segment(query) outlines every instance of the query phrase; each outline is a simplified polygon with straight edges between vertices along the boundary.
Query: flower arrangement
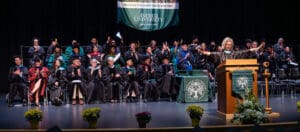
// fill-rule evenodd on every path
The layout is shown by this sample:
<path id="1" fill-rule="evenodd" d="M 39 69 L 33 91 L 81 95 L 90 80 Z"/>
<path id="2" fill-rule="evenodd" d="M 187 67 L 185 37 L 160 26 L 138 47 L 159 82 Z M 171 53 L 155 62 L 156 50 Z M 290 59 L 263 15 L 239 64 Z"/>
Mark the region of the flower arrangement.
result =
<path id="1" fill-rule="evenodd" d="M 43 116 L 43 112 L 41 110 L 37 109 L 31 109 L 29 110 L 24 113 L 24 118 L 25 116 L 26 120 L 30 122 L 30 125 L 32 129 L 37 129 L 40 121 L 42 121 Z"/>
<path id="2" fill-rule="evenodd" d="M 300 101 L 298 101 L 297 104 L 297 111 L 300 112 Z"/>
<path id="3" fill-rule="evenodd" d="M 147 123 L 149 123 L 152 117 L 150 112 L 146 111 L 138 113 L 135 115 L 138 122 L 139 123 L 139 127 L 141 128 L 145 128 Z"/>
<path id="4" fill-rule="evenodd" d="M 234 116 L 232 120 L 230 121 L 234 124 L 257 124 L 269 122 L 268 116 L 264 109 L 262 105 L 259 104 L 256 98 L 252 93 L 251 91 L 247 91 L 245 96 L 245 100 L 241 103 L 239 100 L 236 110 L 236 113 L 234 113 Z"/>
<path id="5" fill-rule="evenodd" d="M 191 117 L 192 122 L 192 126 L 194 127 L 198 126 L 202 116 L 204 112 L 204 110 L 201 106 L 193 105 L 189 105 L 186 109 L 186 111 L 189 115 L 190 119 Z"/>
<path id="6" fill-rule="evenodd" d="M 89 124 L 89 128 L 96 128 L 97 121 L 100 116 L 101 109 L 97 107 L 95 108 L 87 108 L 83 110 L 81 114 L 83 118 L 83 120 L 87 121 Z"/>

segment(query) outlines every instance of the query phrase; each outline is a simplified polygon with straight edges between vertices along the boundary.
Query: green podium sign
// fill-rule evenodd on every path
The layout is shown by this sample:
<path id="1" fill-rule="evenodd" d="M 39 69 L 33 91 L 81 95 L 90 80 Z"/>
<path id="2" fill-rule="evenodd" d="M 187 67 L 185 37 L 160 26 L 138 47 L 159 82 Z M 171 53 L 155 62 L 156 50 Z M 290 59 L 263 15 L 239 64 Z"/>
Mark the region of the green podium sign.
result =
<path id="1" fill-rule="evenodd" d="M 238 97 L 243 98 L 245 97 L 245 92 L 246 88 L 247 88 L 252 91 L 253 83 L 253 78 L 252 71 L 250 70 L 236 70 L 238 71 L 233 71 L 232 74 L 232 90 L 233 94 L 237 95 Z"/>
<path id="2" fill-rule="evenodd" d="M 208 101 L 209 97 L 209 80 L 207 75 L 202 75 L 204 76 L 176 76 L 181 79 L 179 94 L 177 100 L 179 102 L 204 102 Z"/>

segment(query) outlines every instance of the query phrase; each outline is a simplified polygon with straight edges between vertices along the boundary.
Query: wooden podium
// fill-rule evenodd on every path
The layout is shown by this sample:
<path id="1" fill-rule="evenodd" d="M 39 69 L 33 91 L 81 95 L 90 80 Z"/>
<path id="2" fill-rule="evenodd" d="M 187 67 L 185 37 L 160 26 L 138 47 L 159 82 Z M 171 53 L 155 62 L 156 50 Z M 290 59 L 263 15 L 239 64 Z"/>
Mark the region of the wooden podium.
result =
<path id="1" fill-rule="evenodd" d="M 257 78 L 258 66 L 259 66 L 256 59 L 227 59 L 218 66 L 216 70 L 216 77 L 218 94 L 217 98 L 218 102 L 218 114 L 227 119 L 232 119 L 233 117 L 237 103 L 237 98 L 233 95 L 232 90 L 232 73 L 235 71 L 246 70 L 250 70 L 252 71 L 253 81 L 253 86 L 252 90 L 253 94 L 257 97 Z"/>

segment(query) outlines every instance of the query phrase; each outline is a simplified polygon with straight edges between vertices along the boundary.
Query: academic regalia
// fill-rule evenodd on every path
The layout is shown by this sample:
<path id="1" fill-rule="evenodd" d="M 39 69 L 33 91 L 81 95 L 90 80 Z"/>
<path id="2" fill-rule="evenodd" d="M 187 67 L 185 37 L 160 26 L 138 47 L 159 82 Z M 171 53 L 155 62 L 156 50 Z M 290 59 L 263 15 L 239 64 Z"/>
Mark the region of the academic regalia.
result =
<path id="1" fill-rule="evenodd" d="M 120 69 L 122 65 L 123 66 L 125 64 L 124 59 L 122 56 L 122 55 L 114 62 L 116 63 L 114 63 L 116 67 Z M 104 59 L 104 63 L 102 64 L 108 64 L 106 63 L 108 58 L 110 57 L 114 58 L 118 55 L 116 54 L 108 54 L 106 55 L 105 55 Z"/>
<path id="2" fill-rule="evenodd" d="M 133 67 L 129 67 L 125 66 L 126 67 L 122 67 L 122 78 L 124 79 L 125 83 L 126 83 L 125 88 L 126 93 L 129 93 L 129 97 L 132 97 L 132 93 L 134 90 L 136 97 L 139 97 L 140 92 L 139 89 L 138 84 L 136 80 L 136 68 L 132 66 Z M 128 75 L 129 72 L 133 73 L 130 75 Z"/>
<path id="3" fill-rule="evenodd" d="M 78 89 L 79 89 L 78 93 L 79 99 L 83 99 L 84 98 L 79 96 L 85 96 L 86 94 L 86 79 L 85 81 L 86 77 L 85 68 L 82 66 L 77 67 L 73 67 L 71 64 L 67 69 L 67 78 L 69 81 L 69 85 L 71 98 L 75 100 L 76 98 L 77 95 L 74 95 L 75 97 L 75 99 L 73 97 L 74 92 L 75 84 Z M 78 69 L 80 69 L 81 74 L 79 76 Z M 75 74 L 72 74 L 73 73 Z M 76 91 L 75 92 L 76 94 Z"/>
<path id="4" fill-rule="evenodd" d="M 104 84 L 107 89 L 108 100 L 118 99 L 122 98 L 120 96 L 122 82 L 121 81 L 121 76 L 120 77 L 116 77 L 117 74 L 121 75 L 121 74 L 120 68 L 115 65 L 112 67 L 107 66 L 103 67 L 103 80 Z"/>
<path id="5" fill-rule="evenodd" d="M 158 67 L 157 74 L 157 80 L 158 86 L 161 91 L 161 93 L 166 95 L 170 97 L 173 96 L 175 96 L 177 94 L 178 90 L 176 90 L 175 85 L 176 81 L 174 75 L 173 66 L 170 64 L 162 64 Z"/>
<path id="6" fill-rule="evenodd" d="M 70 58 L 73 54 L 73 47 L 75 46 L 71 45 L 69 47 L 68 45 L 65 51 L 65 55 L 68 57 L 66 58 Z M 84 50 L 80 45 L 79 47 L 79 56 L 84 56 L 85 54 Z"/>
<path id="7" fill-rule="evenodd" d="M 139 64 L 137 70 L 137 78 L 138 82 L 142 87 L 144 90 L 144 98 L 146 102 L 150 97 L 151 93 L 153 93 L 153 97 L 156 101 L 159 97 L 159 91 L 157 85 L 156 85 L 154 69 L 152 68 L 155 68 L 150 66 L 152 65 L 143 64 Z M 148 71 L 145 70 L 148 69 Z"/>
<path id="8" fill-rule="evenodd" d="M 194 55 L 195 59 L 195 60 L 193 64 L 193 68 L 196 69 L 203 69 L 211 71 L 210 70 L 210 65 L 207 60 L 208 56 L 205 55 L 201 53 L 197 53 Z"/>
<path id="9" fill-rule="evenodd" d="M 136 52 L 138 51 L 134 52 L 130 50 L 127 51 L 127 53 L 126 51 L 124 55 L 126 60 L 130 58 L 131 59 L 132 59 L 134 67 L 135 66 L 136 66 L 140 63 L 140 59 L 141 57 L 140 53 Z"/>
<path id="10" fill-rule="evenodd" d="M 30 57 L 29 64 L 32 66 L 34 62 L 34 60 L 40 58 L 38 59 L 43 59 L 44 57 L 45 51 L 43 47 L 39 46 L 36 47 L 39 48 L 39 50 L 35 51 L 35 48 L 37 48 L 33 46 L 29 48 L 28 53 Z"/>
<path id="11" fill-rule="evenodd" d="M 85 54 L 86 53 L 91 53 L 93 51 L 93 47 L 97 46 L 95 47 L 97 47 L 99 52 L 104 52 L 103 47 L 101 45 L 97 44 L 89 44 L 86 48 Z"/>
<path id="12" fill-rule="evenodd" d="M 103 84 L 104 79 L 102 71 L 102 66 L 100 65 L 101 66 L 93 67 L 89 66 L 86 71 L 87 75 L 87 102 L 90 103 L 93 99 L 97 99 L 98 98 L 103 102 L 105 101 L 105 97 L 104 82 Z"/>
<path id="13" fill-rule="evenodd" d="M 9 89 L 9 105 L 12 105 L 14 98 L 14 97 L 19 91 L 19 95 L 23 102 L 23 105 L 26 105 L 27 103 L 27 95 L 26 88 L 28 80 L 27 81 L 28 71 L 27 67 L 26 67 L 22 65 L 18 66 L 16 65 L 11 67 L 10 67 L 8 76 L 9 84 L 10 82 Z M 16 75 L 13 73 L 17 70 L 20 70 L 21 74 L 22 75 Z"/>
<path id="14" fill-rule="evenodd" d="M 190 50 L 185 51 L 181 49 L 177 54 L 177 62 L 179 69 L 188 70 L 188 71 L 192 70 L 192 62 L 194 62 L 194 57 L 192 53 L 193 52 L 188 51 Z M 186 58 L 184 57 L 188 54 L 190 54 L 190 56 Z"/>
<path id="15" fill-rule="evenodd" d="M 49 83 L 48 83 L 50 95 L 50 99 L 53 105 L 58 105 L 62 104 L 62 95 L 67 93 L 63 93 L 63 89 L 65 89 L 68 81 L 66 77 L 66 69 L 62 67 L 60 67 L 56 69 L 52 68 L 51 70 L 50 68 L 51 74 L 49 78 Z M 58 85 L 55 84 L 57 83 Z"/>
<path id="16" fill-rule="evenodd" d="M 61 64 L 63 68 L 67 68 L 66 67 L 68 63 L 68 59 L 66 55 L 61 53 L 54 53 L 50 55 L 48 60 L 48 64 L 47 67 L 50 68 L 52 67 L 54 61 L 57 59 L 61 60 L 62 64 Z"/>
<path id="17" fill-rule="evenodd" d="M 37 83 L 38 83 L 41 78 L 40 88 L 39 86 L 38 90 L 39 88 L 38 92 L 39 90 L 39 95 L 43 97 L 45 93 L 46 87 L 48 82 L 48 78 L 50 74 L 50 73 L 47 67 L 46 67 L 40 66 L 42 67 L 33 67 L 29 69 L 29 78 L 28 76 L 29 84 L 29 91 L 33 94 L 32 92 L 35 92 L 33 91 L 36 84 Z M 33 96 L 35 96 L 33 95 L 31 96 L 30 97 L 30 101 L 33 101 L 34 100 Z"/>

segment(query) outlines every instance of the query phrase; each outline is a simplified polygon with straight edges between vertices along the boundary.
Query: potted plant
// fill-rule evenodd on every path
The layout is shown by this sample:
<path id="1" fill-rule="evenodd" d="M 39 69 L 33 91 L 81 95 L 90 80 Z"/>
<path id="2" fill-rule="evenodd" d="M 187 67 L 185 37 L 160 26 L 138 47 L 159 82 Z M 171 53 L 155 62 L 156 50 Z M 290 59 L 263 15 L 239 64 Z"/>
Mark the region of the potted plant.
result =
<path id="1" fill-rule="evenodd" d="M 29 120 L 30 126 L 30 128 L 33 129 L 38 129 L 39 124 L 40 120 L 41 122 L 43 117 L 43 112 L 41 110 L 37 109 L 31 109 L 29 110 L 24 113 L 24 117 L 25 117 L 28 122 Z"/>
<path id="2" fill-rule="evenodd" d="M 247 92 L 244 100 L 242 103 L 239 101 L 237 106 L 236 111 L 232 120 L 230 121 L 234 124 L 255 124 L 266 123 L 269 121 L 268 116 L 263 107 L 263 106 L 258 103 L 257 98 L 253 95 L 251 91 Z"/>
<path id="3" fill-rule="evenodd" d="M 298 101 L 297 104 L 297 111 L 300 112 L 300 101 Z"/>
<path id="4" fill-rule="evenodd" d="M 81 114 L 82 114 L 83 120 L 87 121 L 89 124 L 89 128 L 96 128 L 97 122 L 97 121 L 100 116 L 101 109 L 97 107 L 95 108 L 87 108 L 83 110 Z"/>
<path id="5" fill-rule="evenodd" d="M 199 123 L 203 114 L 204 110 L 201 106 L 195 105 L 189 105 L 186 109 L 186 111 L 189 115 L 190 119 L 191 117 L 192 122 L 192 126 L 194 127 L 199 126 Z"/>
<path id="6" fill-rule="evenodd" d="M 146 124 L 149 123 L 152 117 L 151 118 L 151 113 L 147 111 L 143 112 L 141 112 L 136 114 L 136 118 L 138 122 L 140 128 L 146 128 Z"/>

